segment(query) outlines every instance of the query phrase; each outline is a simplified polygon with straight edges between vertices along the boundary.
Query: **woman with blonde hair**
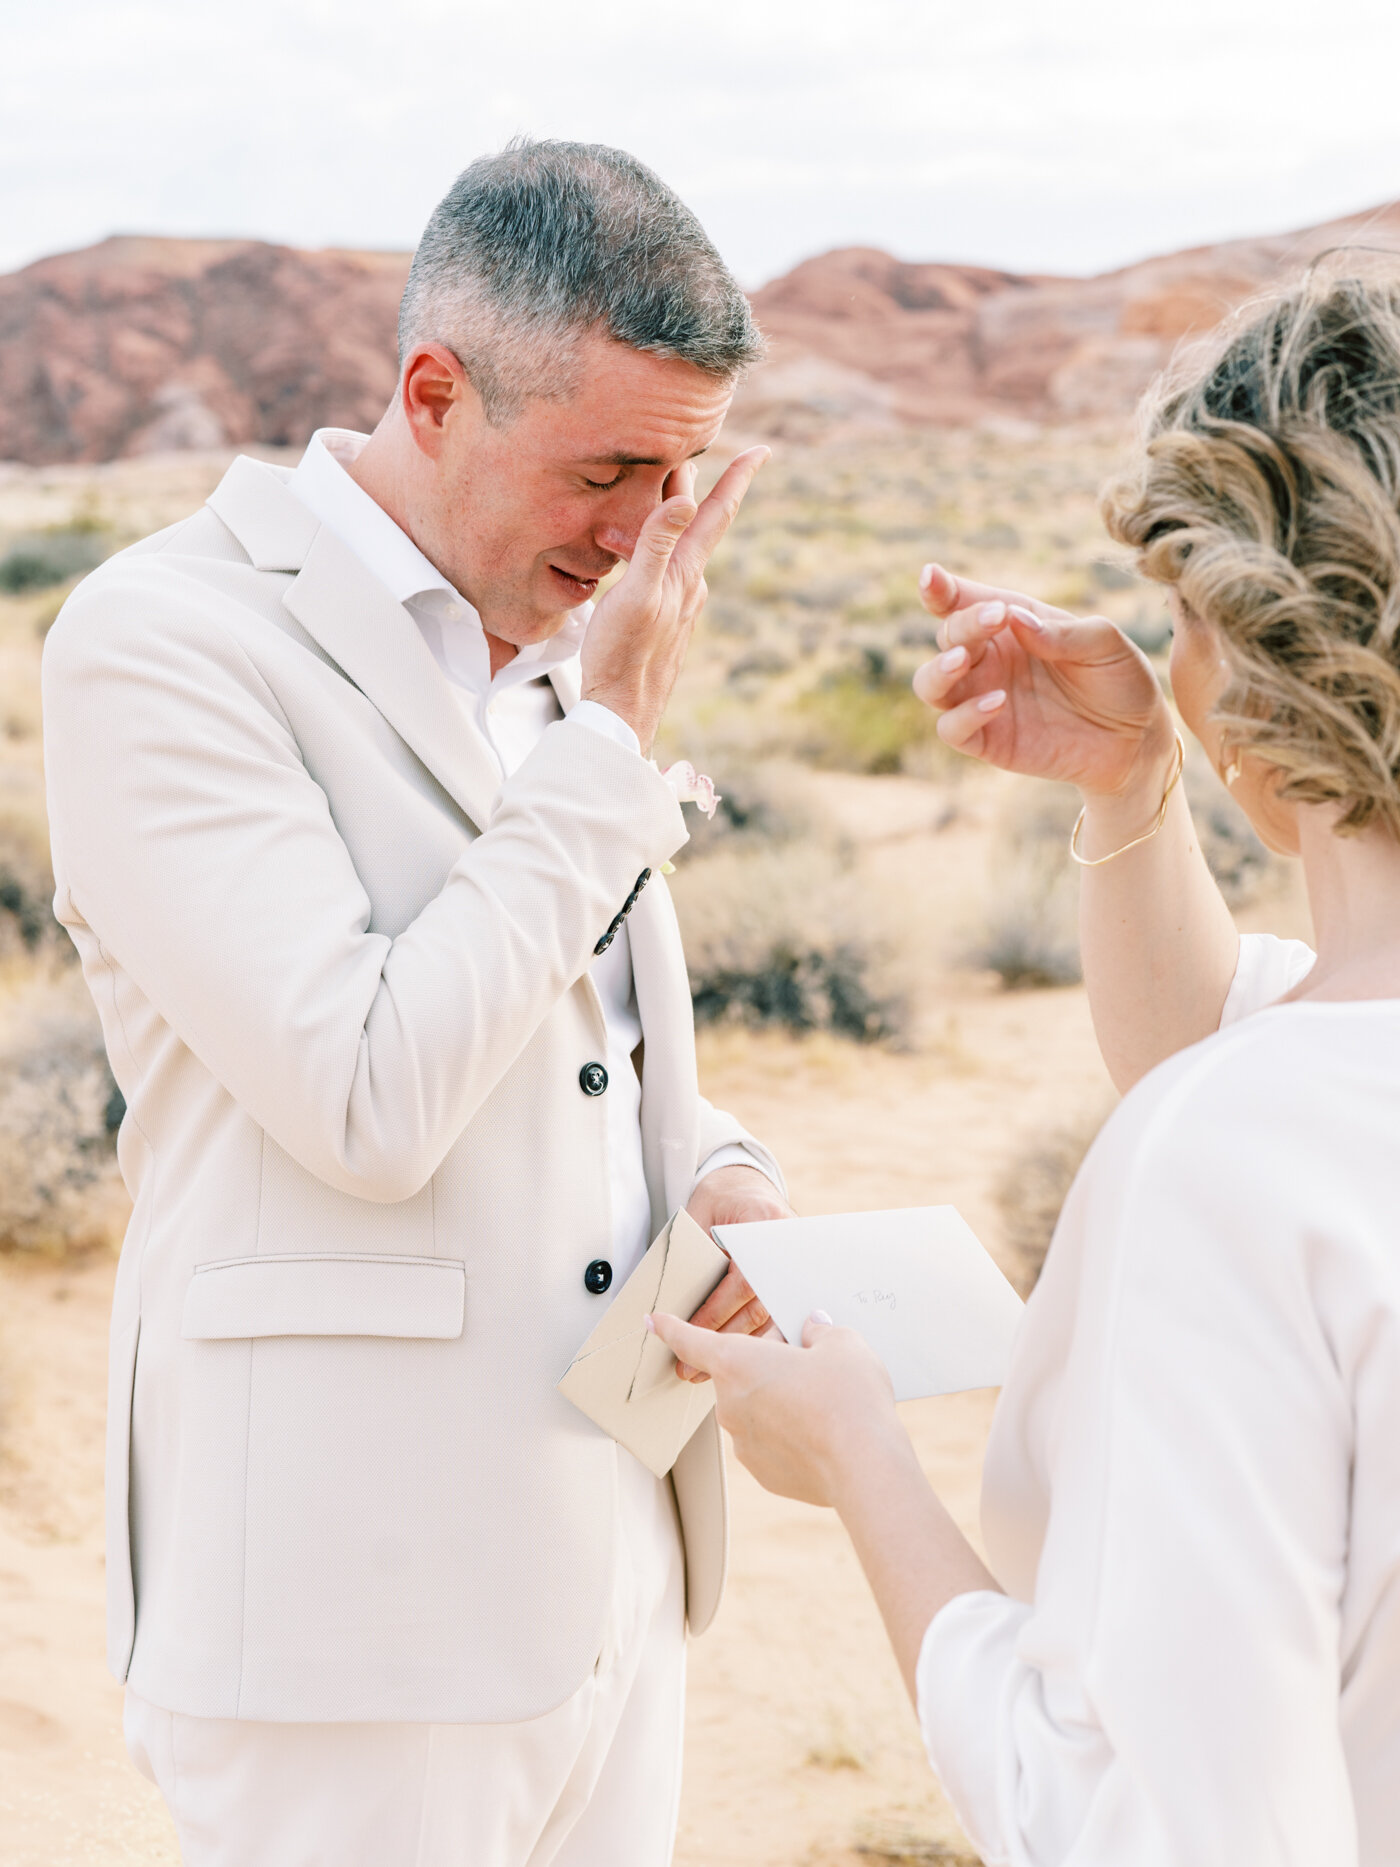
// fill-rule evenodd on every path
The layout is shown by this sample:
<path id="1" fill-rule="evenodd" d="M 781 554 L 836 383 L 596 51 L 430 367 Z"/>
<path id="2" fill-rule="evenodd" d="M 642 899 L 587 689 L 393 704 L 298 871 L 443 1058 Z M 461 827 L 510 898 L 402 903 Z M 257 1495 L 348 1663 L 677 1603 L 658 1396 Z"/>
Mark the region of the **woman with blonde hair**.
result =
<path id="1" fill-rule="evenodd" d="M 1156 396 L 1136 468 L 1105 496 L 1107 526 L 1169 590 L 1175 625 L 1170 677 L 1177 707 L 1269 847 L 1301 858 L 1318 946 L 1238 936 L 1202 858 L 1179 781 L 1183 749 L 1150 665 L 1116 628 L 928 568 L 923 585 L 943 650 L 916 678 L 950 745 L 1008 770 L 1075 782 L 1084 796 L 1072 850 L 1083 866 L 1082 937 L 1089 997 L 1105 1057 L 1125 1097 L 1080 1169 L 1026 1315 L 986 1455 L 982 1518 L 993 1579 L 928 1487 L 894 1409 L 885 1373 L 856 1334 L 812 1320 L 801 1348 L 655 1323 L 682 1360 L 710 1373 L 740 1456 L 769 1488 L 838 1509 L 859 1551 L 916 1704 L 931 1760 L 986 1861 L 1038 1867 L 1376 1867 L 1400 1861 L 1400 267 L 1390 277 L 1311 279 L 1236 323 L 1208 360 Z"/>

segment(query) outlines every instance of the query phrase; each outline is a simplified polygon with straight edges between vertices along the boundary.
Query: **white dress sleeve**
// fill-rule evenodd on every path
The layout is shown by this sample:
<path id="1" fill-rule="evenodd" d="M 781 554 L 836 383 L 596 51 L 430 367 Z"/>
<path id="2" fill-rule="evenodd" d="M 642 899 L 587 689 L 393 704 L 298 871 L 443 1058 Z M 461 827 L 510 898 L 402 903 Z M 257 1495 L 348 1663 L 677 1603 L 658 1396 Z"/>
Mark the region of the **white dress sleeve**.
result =
<path id="1" fill-rule="evenodd" d="M 1305 942 L 1262 934 L 1241 935 L 1236 972 L 1223 1007 L 1219 1028 L 1232 1024 L 1273 1003 L 1301 982 L 1316 961 L 1314 951 Z"/>
<path id="2" fill-rule="evenodd" d="M 1346 1571 L 1352 1426 L 1348 1396 L 1317 1313 L 1309 1266 L 1321 1203 L 1300 1192 L 1310 1168 L 1285 1119 L 1286 1070 L 1216 1073 L 1199 1049 L 1163 1093 L 1125 1103 L 1068 1201 L 1065 1218 L 1084 1254 L 1062 1391 L 1047 1451 L 1051 1506 L 1031 1603 L 987 1592 L 956 1597 L 929 1624 L 918 1665 L 918 1713 L 931 1760 L 987 1867 L 1356 1867 L 1356 1822 L 1339 1727 L 1340 1595 Z"/>

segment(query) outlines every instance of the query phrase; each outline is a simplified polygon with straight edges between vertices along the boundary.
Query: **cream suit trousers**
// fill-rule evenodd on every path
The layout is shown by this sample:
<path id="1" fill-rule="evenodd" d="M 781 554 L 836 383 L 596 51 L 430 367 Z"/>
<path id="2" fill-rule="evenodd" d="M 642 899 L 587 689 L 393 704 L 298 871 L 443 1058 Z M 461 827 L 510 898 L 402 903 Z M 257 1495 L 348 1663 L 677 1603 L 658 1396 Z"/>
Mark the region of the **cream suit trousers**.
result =
<path id="1" fill-rule="evenodd" d="M 671 1859 L 680 1783 L 685 1652 L 683 1555 L 672 1492 L 619 1449 L 619 1522 L 622 1546 L 603 1650 L 595 1671 L 564 1704 L 533 1720 L 504 1724 L 287 1724 L 201 1718 L 167 1712 L 128 1691 L 124 1721 L 128 1748 L 139 1769 L 159 1786 L 177 1824 L 184 1867 L 663 1867 Z"/>

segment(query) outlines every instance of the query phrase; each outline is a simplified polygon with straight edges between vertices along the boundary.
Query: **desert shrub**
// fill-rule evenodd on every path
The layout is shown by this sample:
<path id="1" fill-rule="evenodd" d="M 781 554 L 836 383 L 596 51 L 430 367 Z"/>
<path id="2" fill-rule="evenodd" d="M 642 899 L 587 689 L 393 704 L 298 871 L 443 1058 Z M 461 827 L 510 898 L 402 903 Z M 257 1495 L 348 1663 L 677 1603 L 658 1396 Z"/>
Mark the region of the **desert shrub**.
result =
<path id="1" fill-rule="evenodd" d="M 735 1022 L 753 1026 L 775 1025 L 799 1032 L 826 1030 L 862 1041 L 901 1040 L 907 1032 L 908 1003 L 901 976 L 901 953 L 894 939 L 875 924 L 856 878 L 831 849 L 810 843 L 746 846 L 737 845 L 679 867 L 672 884 L 685 945 L 697 1023 Z"/>
<path id="2" fill-rule="evenodd" d="M 1077 928 L 1077 881 L 1068 856 L 1068 840 L 1080 802 L 1072 787 L 1030 781 L 1016 784 L 992 834 L 984 904 L 961 955 L 964 964 L 996 973 L 1008 990 L 1075 983 L 1082 977 Z"/>
<path id="3" fill-rule="evenodd" d="M 914 694 L 909 683 L 912 670 L 895 669 L 882 648 L 866 647 L 855 664 L 833 670 L 795 702 L 797 754 L 820 766 L 871 774 L 890 774 L 906 768 L 914 754 L 940 749 L 935 716 Z"/>
<path id="4" fill-rule="evenodd" d="M 875 1863 L 880 1867 L 984 1867 L 981 1859 L 967 1846 L 926 1835 L 898 1818 L 867 1823 L 854 1845 L 854 1853 L 858 1859 Z"/>
<path id="5" fill-rule="evenodd" d="M 91 570 L 109 554 L 112 547 L 108 534 L 96 524 L 80 523 L 25 535 L 13 541 L 0 562 L 0 593 L 20 594 L 65 582 Z"/>
<path id="6" fill-rule="evenodd" d="M 1089 568 L 1090 582 L 1096 590 L 1106 593 L 1120 592 L 1140 586 L 1144 580 L 1131 564 L 1123 564 L 1110 559 L 1097 558 L 1091 561 Z"/>
<path id="7" fill-rule="evenodd" d="M 1026 781 L 1016 786 L 992 834 L 985 903 L 961 955 L 963 963 L 995 972 L 1008 989 L 1068 984 L 1082 978 L 1078 938 L 1078 875 L 1068 856 L 1068 841 L 1082 799 L 1072 787 Z M 1228 905 L 1236 909 L 1256 899 L 1278 875 L 1281 864 L 1261 843 L 1244 814 L 1213 772 L 1201 748 L 1190 742 L 1183 779 L 1202 851 Z"/>
<path id="8" fill-rule="evenodd" d="M 106 1062 L 96 1015 L 79 976 L 72 974 L 34 982 L 21 998 L 10 1002 L 0 1028 L 0 1249 L 54 1252 L 107 1240 L 120 1197 L 113 1138 L 125 1108 Z"/>
<path id="9" fill-rule="evenodd" d="M 993 518 L 984 523 L 977 529 L 966 534 L 963 543 L 971 550 L 1003 553 L 1017 551 L 1022 548 L 1022 538 L 1017 528 L 1005 520 Z"/>
<path id="10" fill-rule="evenodd" d="M 39 944 L 48 930 L 52 918 L 43 899 L 8 863 L 0 861 L 0 918 L 0 952 L 16 942 L 30 952 Z"/>
<path id="11" fill-rule="evenodd" d="M 732 684 L 771 679 L 788 672 L 793 664 L 790 656 L 770 646 L 758 648 L 736 660 L 729 666 L 727 677 Z"/>
<path id="12" fill-rule="evenodd" d="M 757 626 L 750 608 L 724 595 L 717 596 L 712 593 L 707 600 L 705 611 L 705 626 L 709 632 L 741 639 L 748 639 L 754 636 Z"/>
<path id="13" fill-rule="evenodd" d="M 31 821 L 14 812 L 0 816 L 0 962 L 20 956 L 49 952 L 66 961 L 74 951 L 52 912 L 54 883 L 48 855 L 46 827 L 39 821 Z"/>
<path id="14" fill-rule="evenodd" d="M 1110 1110 L 1098 1103 L 1075 1119 L 1050 1127 L 1024 1140 L 1001 1172 L 994 1191 L 1003 1220 L 1009 1272 L 1022 1295 L 1027 1295 L 1038 1280 L 1062 1206 L 1081 1164 Z"/>
<path id="15" fill-rule="evenodd" d="M 1172 628 L 1170 617 L 1164 607 L 1144 603 L 1139 605 L 1132 619 L 1124 625 L 1124 633 L 1147 655 L 1156 656 L 1166 649 L 1171 640 Z"/>
<path id="16" fill-rule="evenodd" d="M 0 562 L 0 590 L 7 594 L 20 594 L 31 590 L 48 587 L 65 579 L 65 573 L 50 560 L 36 552 L 21 549 L 11 551 Z"/>
<path id="17" fill-rule="evenodd" d="M 1196 742 L 1189 743 L 1183 780 L 1203 855 L 1228 904 L 1235 909 L 1254 900 L 1278 873 L 1282 861 L 1267 850 Z"/>
<path id="18" fill-rule="evenodd" d="M 795 842 L 816 834 L 817 826 L 800 770 L 775 761 L 748 765 L 725 760 L 719 782 L 723 785 L 714 819 L 686 811 L 690 839 L 675 856 L 678 866 L 712 855 L 718 850 L 752 849 Z"/>
<path id="19" fill-rule="evenodd" d="M 923 612 L 911 613 L 899 625 L 896 638 L 900 646 L 921 649 L 927 654 L 937 650 L 939 643 L 937 621 Z"/>

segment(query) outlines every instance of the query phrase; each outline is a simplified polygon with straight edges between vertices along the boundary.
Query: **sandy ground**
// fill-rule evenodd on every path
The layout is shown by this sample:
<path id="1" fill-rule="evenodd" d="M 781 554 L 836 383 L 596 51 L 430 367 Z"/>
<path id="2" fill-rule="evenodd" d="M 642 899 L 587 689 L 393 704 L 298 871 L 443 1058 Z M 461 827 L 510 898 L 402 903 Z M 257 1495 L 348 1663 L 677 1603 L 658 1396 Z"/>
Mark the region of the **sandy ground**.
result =
<path id="1" fill-rule="evenodd" d="M 935 1860 L 933 1842 L 957 1843 L 957 1829 L 922 1758 L 911 1714 L 858 1570 L 838 1526 L 827 1514 L 767 1497 L 739 1469 L 734 1470 L 734 1561 L 727 1603 L 715 1628 L 692 1648 L 687 1774 L 678 1861 L 685 1867 L 828 1867 L 841 1863 Z M 126 1762 L 120 1734 L 120 1692 L 102 1668 L 101 1456 L 106 1320 L 114 1263 L 104 1255 L 59 1266 L 0 1259 L 0 1860 L 13 1867 L 176 1863 L 178 1856 L 163 1805 Z M 712 1032 L 701 1043 L 706 1090 L 773 1143 L 786 1165 L 799 1209 L 818 1211 L 954 1201 L 993 1246 L 998 1238 L 993 1182 L 1021 1132 L 1109 1094 L 1080 991 L 970 995 L 966 981 L 947 1012 L 956 1040 L 905 1057 L 835 1042 Z M 993 1397 L 981 1394 L 909 1406 L 908 1420 L 928 1469 L 968 1530 L 974 1530 L 978 1468 Z"/>

